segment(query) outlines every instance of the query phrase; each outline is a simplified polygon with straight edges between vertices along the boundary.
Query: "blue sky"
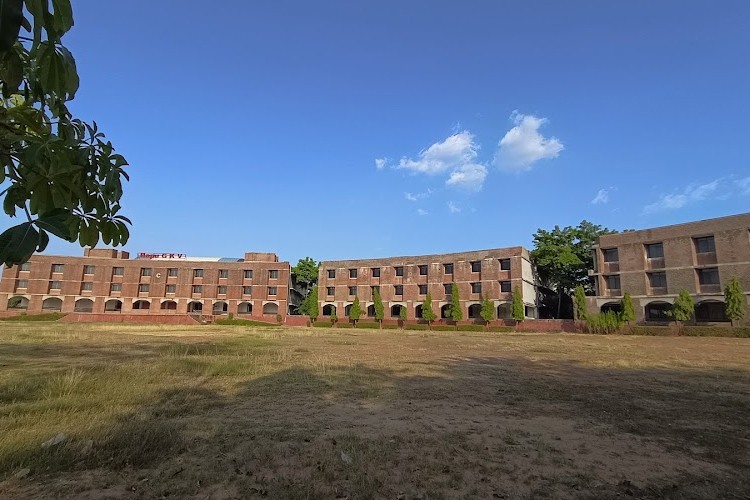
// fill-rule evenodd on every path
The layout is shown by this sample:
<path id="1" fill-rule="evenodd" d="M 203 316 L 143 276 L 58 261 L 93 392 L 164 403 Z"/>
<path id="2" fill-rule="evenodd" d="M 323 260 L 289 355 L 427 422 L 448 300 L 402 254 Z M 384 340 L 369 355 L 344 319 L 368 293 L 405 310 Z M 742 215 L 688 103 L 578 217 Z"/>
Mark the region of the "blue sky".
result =
<path id="1" fill-rule="evenodd" d="M 64 39 L 76 58 L 82 83 L 72 109 L 81 119 L 96 120 L 130 164 L 123 212 L 133 220 L 130 252 L 181 252 L 196 256 L 241 256 L 246 250 L 273 251 L 293 262 L 307 254 L 318 260 L 432 253 L 530 244 L 536 228 L 578 224 L 583 218 L 616 229 L 650 227 L 747 211 L 750 203 L 750 164 L 747 151 L 750 109 L 749 1 L 664 1 L 599 2 L 519 1 L 276 1 L 272 2 L 118 1 L 73 0 L 75 27 Z M 47 253 L 80 255 L 79 246 L 53 241 Z"/>

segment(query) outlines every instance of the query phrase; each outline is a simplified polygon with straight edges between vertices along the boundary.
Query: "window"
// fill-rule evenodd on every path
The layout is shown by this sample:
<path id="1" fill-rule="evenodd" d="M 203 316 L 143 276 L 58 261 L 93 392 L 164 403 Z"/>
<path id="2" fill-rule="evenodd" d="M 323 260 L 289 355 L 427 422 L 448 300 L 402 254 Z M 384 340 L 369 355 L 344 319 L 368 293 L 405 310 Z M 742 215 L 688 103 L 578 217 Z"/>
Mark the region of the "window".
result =
<path id="1" fill-rule="evenodd" d="M 252 279 L 253 277 L 253 270 L 244 270 L 244 279 Z"/>
<path id="2" fill-rule="evenodd" d="M 50 281 L 50 282 L 49 286 L 50 290 L 57 290 L 61 289 L 61 282 L 59 281 Z"/>
<path id="3" fill-rule="evenodd" d="M 357 278 L 358 274 L 357 271 L 357 269 L 349 269 L 349 278 Z"/>
<path id="4" fill-rule="evenodd" d="M 395 269 L 396 276 L 403 276 L 404 274 L 404 270 L 403 266 L 396 266 Z"/>
<path id="5" fill-rule="evenodd" d="M 380 268 L 371 268 L 372 277 L 380 277 Z"/>
<path id="6" fill-rule="evenodd" d="M 138 289 L 139 293 L 145 293 L 149 292 L 149 288 L 150 288 L 149 284 L 139 284 L 139 288 Z"/>
<path id="7" fill-rule="evenodd" d="M 718 268 L 705 268 L 697 270 L 700 285 L 720 285 L 719 277 L 719 273 Z"/>
<path id="8" fill-rule="evenodd" d="M 510 258 L 507 258 L 503 259 L 499 259 L 500 267 L 501 270 L 510 270 L 511 268 L 511 260 Z"/>
<path id="9" fill-rule="evenodd" d="M 479 261 L 474 261 L 470 263 L 471 265 L 471 272 L 480 272 L 481 268 L 481 262 Z"/>
<path id="10" fill-rule="evenodd" d="M 269 296 L 273 296 L 277 295 L 277 287 L 273 286 L 272 287 L 268 287 L 268 294 Z"/>
<path id="11" fill-rule="evenodd" d="M 336 270 L 334 269 L 328 269 L 327 272 L 327 276 L 330 280 L 331 279 L 335 278 L 336 274 Z"/>
<path id="12" fill-rule="evenodd" d="M 655 243 L 651 244 L 645 244 L 646 255 L 648 259 L 659 259 L 664 257 L 663 248 L 663 243 Z"/>
<path id="13" fill-rule="evenodd" d="M 28 284 L 27 280 L 17 280 L 16 283 L 16 289 L 26 289 L 28 285 Z"/>
<path id="14" fill-rule="evenodd" d="M 176 285 L 174 284 L 170 284 L 166 285 L 166 293 L 171 294 L 177 293 L 176 292 Z"/>
<path id="15" fill-rule="evenodd" d="M 374 297 L 375 293 L 375 292 L 380 293 L 380 286 L 372 286 L 371 288 L 371 292 Z"/>
<path id="16" fill-rule="evenodd" d="M 418 266 L 419 270 L 419 275 L 424 276 L 426 276 L 428 273 L 428 266 L 426 265 L 420 265 Z"/>
<path id="17" fill-rule="evenodd" d="M 95 268 L 95 266 L 91 265 L 85 265 L 83 269 L 83 274 L 88 275 L 90 275 L 94 274 Z"/>
<path id="18" fill-rule="evenodd" d="M 394 287 L 395 291 L 395 295 L 403 295 L 403 285 L 395 285 Z"/>
<path id="19" fill-rule="evenodd" d="M 647 273 L 650 288 L 667 288 L 666 273 L 664 272 L 654 272 L 652 273 Z"/>
<path id="20" fill-rule="evenodd" d="M 471 292 L 474 293 L 481 293 L 481 283 L 477 283 L 479 282 L 475 283 L 471 283 Z"/>
<path id="21" fill-rule="evenodd" d="M 114 267 L 113 270 L 113 276 L 123 276 L 124 272 L 124 268 L 122 267 Z"/>
<path id="22" fill-rule="evenodd" d="M 454 266 L 453 263 L 448 263 L 443 265 L 444 269 L 444 274 L 453 274 L 454 271 L 453 270 Z"/>
<path id="23" fill-rule="evenodd" d="M 226 295 L 227 291 L 227 286 L 218 286 L 217 291 L 218 294 L 221 295 Z"/>
<path id="24" fill-rule="evenodd" d="M 452 293 L 452 284 L 450 283 L 445 283 L 444 285 L 443 283 L 444 289 L 444 293 L 447 295 L 451 295 Z"/>
<path id="25" fill-rule="evenodd" d="M 278 279 L 278 275 L 279 271 L 277 270 L 269 270 L 269 279 Z"/>
<path id="26" fill-rule="evenodd" d="M 252 286 L 244 286 L 243 289 L 243 295 L 251 295 L 252 293 Z"/>
<path id="27" fill-rule="evenodd" d="M 176 268 L 168 268 L 167 275 L 169 277 L 177 277 L 178 275 L 178 269 Z"/>
<path id="28" fill-rule="evenodd" d="M 335 287 L 326 287 L 326 292 L 328 296 L 333 296 L 335 293 Z"/>
<path id="29" fill-rule="evenodd" d="M 27 262 L 20 265 L 20 271 L 30 271 L 31 265 L 31 264 Z"/>
<path id="30" fill-rule="evenodd" d="M 110 287 L 110 291 L 113 292 L 121 292 L 122 288 L 122 284 L 120 283 L 112 283 Z"/>
<path id="31" fill-rule="evenodd" d="M 145 277 L 150 277 L 152 273 L 152 269 L 150 268 L 141 268 L 140 272 L 140 276 Z"/>
<path id="32" fill-rule="evenodd" d="M 608 249 L 602 249 L 604 263 L 605 262 L 610 263 L 619 261 L 619 256 L 617 248 L 612 248 Z"/>
<path id="33" fill-rule="evenodd" d="M 93 289 L 93 283 L 91 282 L 83 282 L 81 288 L 82 291 L 92 291 Z"/>
<path id="34" fill-rule="evenodd" d="M 52 273 L 62 273 L 64 268 L 64 265 L 62 264 L 53 264 L 52 267 Z"/>
<path id="35" fill-rule="evenodd" d="M 193 272 L 193 277 L 196 278 L 202 278 L 204 275 L 204 270 L 202 269 L 194 269 Z"/>
<path id="36" fill-rule="evenodd" d="M 193 285 L 192 288 L 192 293 L 195 294 L 201 294 L 202 292 L 202 285 Z"/>
<path id="37" fill-rule="evenodd" d="M 357 287 L 355 286 L 350 286 L 348 287 L 349 295 L 352 296 L 356 296 L 357 294 Z"/>
<path id="38" fill-rule="evenodd" d="M 425 284 L 421 284 L 417 287 L 419 287 L 419 294 L 422 295 L 426 295 L 428 290 L 428 285 Z"/>
<path id="39" fill-rule="evenodd" d="M 500 281 L 500 291 L 503 293 L 507 293 L 512 292 L 512 288 L 511 281 Z"/>
<path id="40" fill-rule="evenodd" d="M 219 270 L 219 276 L 217 276 L 221 279 L 222 278 L 228 278 L 228 270 L 224 269 L 220 269 L 222 270 Z"/>
<path id="41" fill-rule="evenodd" d="M 696 253 L 715 253 L 715 242 L 713 236 L 702 237 L 694 238 Z"/>
<path id="42" fill-rule="evenodd" d="M 610 275 L 608 276 L 604 276 L 607 290 L 620 290 L 620 275 Z"/>

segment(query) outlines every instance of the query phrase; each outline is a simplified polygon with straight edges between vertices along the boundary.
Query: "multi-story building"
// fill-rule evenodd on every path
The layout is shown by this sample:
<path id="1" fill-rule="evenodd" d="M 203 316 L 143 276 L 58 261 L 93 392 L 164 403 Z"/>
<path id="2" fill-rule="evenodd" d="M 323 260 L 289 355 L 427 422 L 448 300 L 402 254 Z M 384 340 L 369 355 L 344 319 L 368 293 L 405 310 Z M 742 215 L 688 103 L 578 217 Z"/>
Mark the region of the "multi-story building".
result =
<path id="1" fill-rule="evenodd" d="M 35 255 L 23 265 L 4 268 L 0 285 L 0 311 L 21 309 L 31 314 L 58 311 L 62 312 L 219 315 L 231 313 L 239 315 L 274 317 L 286 314 L 290 274 L 289 262 L 280 262 L 274 253 L 246 253 L 244 258 L 189 258 L 181 254 L 139 254 L 138 258 L 130 259 L 128 252 L 109 249 L 86 249 L 82 257 L 67 257 L 44 255 Z"/>
<path id="2" fill-rule="evenodd" d="M 594 248 L 594 269 L 590 272 L 595 284 L 596 296 L 589 298 L 588 309 L 595 312 L 620 308 L 619 302 L 624 293 L 629 292 L 633 299 L 637 321 L 669 321 L 668 311 L 681 290 L 687 290 L 694 297 L 696 322 L 726 322 L 723 288 L 732 277 L 737 277 L 750 298 L 750 213 L 743 214 L 662 227 L 601 236 Z"/>
<path id="3" fill-rule="evenodd" d="M 374 318 L 375 312 L 373 298 L 374 290 L 379 289 L 387 319 L 398 319 L 401 308 L 406 307 L 408 321 L 421 318 L 422 304 L 429 292 L 432 298 L 433 309 L 439 318 L 447 318 L 448 307 L 451 302 L 451 285 L 456 282 L 464 318 L 479 318 L 482 300 L 489 297 L 496 307 L 496 317 L 500 319 L 511 318 L 512 291 L 517 287 L 521 290 L 527 317 L 536 318 L 536 298 L 535 275 L 526 249 L 521 247 L 506 248 L 447 254 L 322 262 L 319 271 L 318 289 L 319 309 L 322 316 L 331 316 L 334 312 L 338 317 L 348 316 L 355 297 L 359 298 L 364 315 Z"/>

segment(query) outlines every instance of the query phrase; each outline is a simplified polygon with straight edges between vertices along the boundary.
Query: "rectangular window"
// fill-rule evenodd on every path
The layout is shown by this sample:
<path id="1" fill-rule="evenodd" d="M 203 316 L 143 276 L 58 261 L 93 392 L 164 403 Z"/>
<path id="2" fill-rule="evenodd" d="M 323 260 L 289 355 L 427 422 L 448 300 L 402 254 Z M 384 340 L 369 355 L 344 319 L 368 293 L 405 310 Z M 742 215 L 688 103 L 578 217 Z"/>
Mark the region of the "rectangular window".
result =
<path id="1" fill-rule="evenodd" d="M 193 272 L 193 277 L 196 278 L 202 278 L 204 275 L 204 269 L 194 269 Z"/>
<path id="2" fill-rule="evenodd" d="M 419 287 L 419 294 L 422 295 L 426 295 L 428 290 L 428 285 L 425 284 L 421 284 L 417 287 Z"/>
<path id="3" fill-rule="evenodd" d="M 326 292 L 328 296 L 333 296 L 335 293 L 335 287 L 326 287 Z"/>
<path id="4" fill-rule="evenodd" d="M 269 270 L 269 279 L 278 279 L 279 270 Z"/>
<path id="5" fill-rule="evenodd" d="M 659 259 L 664 257 L 663 248 L 663 243 L 655 243 L 651 244 L 645 244 L 646 255 L 648 259 Z"/>
<path id="6" fill-rule="evenodd" d="M 268 294 L 269 296 L 273 296 L 277 295 L 277 287 L 273 286 L 272 287 L 268 287 Z"/>
<path id="7" fill-rule="evenodd" d="M 619 254 L 617 248 L 611 248 L 602 250 L 603 258 L 604 262 L 611 263 L 615 262 L 619 262 Z"/>
<path id="8" fill-rule="evenodd" d="M 222 269 L 220 270 L 219 271 L 219 276 L 217 276 L 221 279 L 224 278 L 228 278 L 228 270 L 226 269 Z"/>
<path id="9" fill-rule="evenodd" d="M 352 296 L 356 296 L 357 294 L 357 287 L 355 286 L 350 286 L 348 287 L 349 295 Z"/>
<path id="10" fill-rule="evenodd" d="M 113 276 L 123 276 L 124 274 L 124 268 L 122 267 L 114 267 L 113 270 Z"/>
<path id="11" fill-rule="evenodd" d="M 396 276 L 403 276 L 404 274 L 404 270 L 403 266 L 396 266 L 395 269 Z"/>
<path id="12" fill-rule="evenodd" d="M 243 289 L 243 295 L 251 295 L 252 293 L 252 287 L 250 286 L 244 286 Z"/>
<path id="13" fill-rule="evenodd" d="M 512 292 L 512 288 L 511 281 L 500 281 L 500 291 L 503 293 L 508 293 Z"/>
<path id="14" fill-rule="evenodd" d="M 140 276 L 145 277 L 150 277 L 152 273 L 152 269 L 150 268 L 141 268 L 140 272 Z"/>
<path id="15" fill-rule="evenodd" d="M 357 278 L 358 274 L 357 269 L 349 269 L 349 278 Z"/>
<path id="16" fill-rule="evenodd" d="M 120 283 L 112 283 L 110 287 L 110 291 L 113 292 L 120 292 L 122 289 L 122 284 Z"/>
<path id="17" fill-rule="evenodd" d="M 20 269 L 20 271 L 30 271 L 31 267 L 31 264 L 28 262 L 21 264 Z"/>
<path id="18" fill-rule="evenodd" d="M 713 236 L 702 237 L 694 238 L 694 241 L 696 252 L 700 254 L 705 253 L 715 253 L 715 242 Z"/>
<path id="19" fill-rule="evenodd" d="M 176 293 L 176 285 L 174 284 L 170 284 L 166 285 L 166 293 L 168 294 L 172 294 Z"/>
<path id="20" fill-rule="evenodd" d="M 192 293 L 195 294 L 201 294 L 202 292 L 202 285 L 193 285 L 192 288 Z"/>
<path id="21" fill-rule="evenodd" d="M 474 293 L 481 293 L 481 283 L 477 283 L 479 282 L 475 283 L 471 283 L 471 292 Z"/>
<path id="22" fill-rule="evenodd" d="M 481 261 L 474 261 L 470 263 L 471 265 L 471 272 L 480 272 L 481 268 Z"/>
<path id="23" fill-rule="evenodd" d="M 177 277 L 178 275 L 178 269 L 176 268 L 168 268 L 167 276 L 170 277 Z"/>
<path id="24" fill-rule="evenodd" d="M 252 279 L 253 277 L 253 270 L 244 270 L 244 279 Z"/>
<path id="25" fill-rule="evenodd" d="M 227 291 L 227 286 L 218 286 L 217 289 L 217 293 L 220 295 L 226 295 Z"/>
<path id="26" fill-rule="evenodd" d="M 718 268 L 713 268 L 705 268 L 697 270 L 698 274 L 699 280 L 700 285 L 720 285 L 719 276 L 719 272 Z"/>
<path id="27" fill-rule="evenodd" d="M 380 277 L 380 268 L 372 268 L 371 271 L 372 277 Z"/>
<path id="28" fill-rule="evenodd" d="M 64 265 L 62 264 L 53 264 L 52 267 L 52 273 L 62 273 L 64 269 Z"/>
<path id="29" fill-rule="evenodd" d="M 17 280 L 16 283 L 16 289 L 26 289 L 28 285 L 28 281 L 26 280 Z"/>
<path id="30" fill-rule="evenodd" d="M 93 275 L 95 270 L 95 266 L 91 265 L 85 265 L 83 269 L 83 274 L 86 275 Z"/>
<path id="31" fill-rule="evenodd" d="M 149 292 L 149 284 L 139 284 L 139 288 L 138 289 L 139 293 L 144 293 Z"/>
<path id="32" fill-rule="evenodd" d="M 50 285 L 49 286 L 50 290 L 57 290 L 61 289 L 61 282 L 59 281 L 50 281 Z"/>
<path id="33" fill-rule="evenodd" d="M 666 273 L 664 272 L 654 272 L 652 273 L 647 273 L 650 288 L 667 288 Z"/>
<path id="34" fill-rule="evenodd" d="M 454 271 L 453 272 L 454 267 L 453 263 L 448 263 L 443 265 L 444 269 L 444 274 L 450 274 L 452 275 Z"/>
<path id="35" fill-rule="evenodd" d="M 618 275 L 611 275 L 607 276 L 604 276 L 607 289 L 610 290 L 619 290 L 620 288 L 620 276 Z"/>
<path id="36" fill-rule="evenodd" d="M 82 291 L 92 291 L 93 289 L 93 283 L 91 282 L 83 282 L 81 288 Z"/>
<path id="37" fill-rule="evenodd" d="M 330 279 L 334 279 L 336 275 L 336 270 L 334 269 L 328 269 L 327 272 L 327 277 Z"/>
<path id="38" fill-rule="evenodd" d="M 510 270 L 511 268 L 511 260 L 510 258 L 507 258 L 503 259 L 499 259 L 500 267 L 501 270 Z"/>
<path id="39" fill-rule="evenodd" d="M 452 293 L 452 284 L 450 283 L 446 283 L 442 286 L 444 286 L 444 293 L 447 295 L 451 295 Z"/>
<path id="40" fill-rule="evenodd" d="M 395 291 L 395 295 L 403 295 L 403 285 L 395 285 L 394 287 Z"/>
<path id="41" fill-rule="evenodd" d="M 426 265 L 419 265 L 419 275 L 424 276 L 426 276 L 428 273 L 428 266 Z"/>

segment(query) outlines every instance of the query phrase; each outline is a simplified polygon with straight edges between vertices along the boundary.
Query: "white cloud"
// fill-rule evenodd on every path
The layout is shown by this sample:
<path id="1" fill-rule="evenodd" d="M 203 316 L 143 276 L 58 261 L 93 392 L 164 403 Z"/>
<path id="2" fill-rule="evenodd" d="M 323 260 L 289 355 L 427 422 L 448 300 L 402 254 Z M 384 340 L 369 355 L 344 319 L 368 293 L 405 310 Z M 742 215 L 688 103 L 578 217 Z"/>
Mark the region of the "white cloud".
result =
<path id="1" fill-rule="evenodd" d="M 724 183 L 724 179 L 720 178 L 705 184 L 691 184 L 682 190 L 667 194 L 662 194 L 657 201 L 645 206 L 643 210 L 643 214 L 648 214 L 662 211 L 679 209 L 687 205 L 713 197 Z"/>
<path id="2" fill-rule="evenodd" d="M 425 216 L 429 214 L 430 213 L 426 210 L 420 208 L 418 209 L 417 210 L 417 214 L 420 216 Z"/>
<path id="3" fill-rule="evenodd" d="M 750 177 L 744 177 L 746 178 L 736 180 L 735 183 L 736 185 L 739 189 L 742 194 L 746 195 L 750 194 Z"/>
<path id="4" fill-rule="evenodd" d="M 500 141 L 492 164 L 505 171 L 518 172 L 530 170 L 535 162 L 544 159 L 556 158 L 564 148 L 563 143 L 554 137 L 546 138 L 539 133 L 539 129 L 549 121 L 545 118 L 541 118 L 531 115 L 524 115 L 515 111 L 510 115 L 515 124 Z"/>
<path id="5" fill-rule="evenodd" d="M 378 158 L 380 159 L 375 159 L 375 161 L 376 169 L 380 170 L 384 169 L 387 163 L 387 159 L 383 158 Z"/>
<path id="6" fill-rule="evenodd" d="M 609 199 L 609 189 L 605 189 L 603 188 L 598 191 L 596 196 L 591 200 L 591 204 L 604 204 L 608 203 Z"/>
<path id="7" fill-rule="evenodd" d="M 416 193 L 405 192 L 404 194 L 406 199 L 409 201 L 415 202 L 421 199 L 427 198 L 428 197 L 432 194 L 432 190 L 428 189 L 426 192 Z"/>
<path id="8" fill-rule="evenodd" d="M 459 213 L 462 211 L 460 207 L 450 200 L 447 204 L 450 213 Z"/>
<path id="9" fill-rule="evenodd" d="M 462 188 L 471 191 L 480 191 L 487 174 L 487 169 L 482 165 L 473 163 L 471 164 L 462 165 L 459 169 L 452 172 L 446 184 Z"/>

